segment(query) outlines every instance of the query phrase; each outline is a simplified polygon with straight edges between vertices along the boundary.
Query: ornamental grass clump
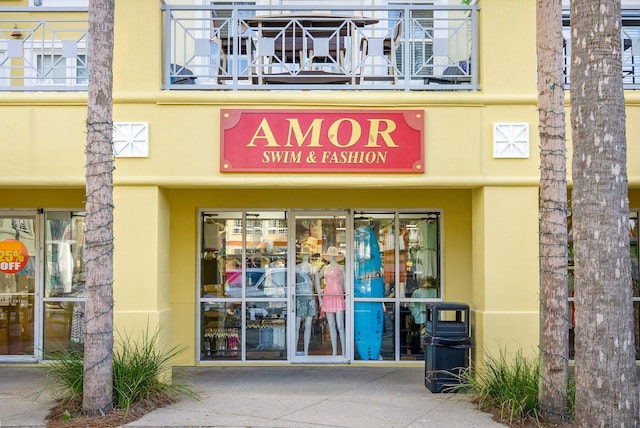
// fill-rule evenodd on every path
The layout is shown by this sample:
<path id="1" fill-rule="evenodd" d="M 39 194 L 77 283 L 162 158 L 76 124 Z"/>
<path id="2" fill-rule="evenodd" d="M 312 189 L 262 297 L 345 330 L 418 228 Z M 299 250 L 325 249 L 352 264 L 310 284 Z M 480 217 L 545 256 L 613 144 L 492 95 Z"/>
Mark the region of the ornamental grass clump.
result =
<path id="1" fill-rule="evenodd" d="M 70 350 L 63 350 L 56 353 L 56 359 L 39 367 L 45 372 L 46 382 L 43 388 L 36 394 L 39 395 L 46 391 L 52 395 L 54 399 L 66 403 L 82 399 L 83 389 L 83 361 L 82 352 L 75 349 Z"/>
<path id="2" fill-rule="evenodd" d="M 197 399 L 197 395 L 190 386 L 166 379 L 171 372 L 171 361 L 187 349 L 186 347 L 173 347 L 165 352 L 161 351 L 158 345 L 158 331 L 150 337 L 146 331 L 140 340 L 134 340 L 127 335 L 123 337 L 118 335 L 119 346 L 114 350 L 113 377 L 113 388 L 114 408 L 127 409 L 133 404 L 151 396 L 162 396 L 174 402 L 179 396 L 185 396 Z"/>
<path id="3" fill-rule="evenodd" d="M 176 378 L 168 379 L 171 368 L 171 361 L 187 349 L 178 346 L 162 351 L 159 345 L 158 332 L 150 336 L 147 332 L 138 340 L 134 340 L 128 335 L 118 335 L 113 357 L 113 408 L 127 410 L 134 404 L 146 399 L 166 402 L 174 402 L 181 396 L 192 398 L 199 398 L 190 385 L 179 383 Z M 48 380 L 41 392 L 47 391 L 63 403 L 77 403 L 81 406 L 83 391 L 83 357 L 80 351 L 64 351 L 54 360 L 42 366 Z"/>
<path id="4" fill-rule="evenodd" d="M 530 419 L 539 422 L 538 394 L 540 378 L 539 363 L 537 357 L 529 361 L 519 349 L 513 356 L 508 356 L 506 351 L 502 350 L 497 358 L 486 354 L 482 367 L 466 369 L 460 376 L 460 384 L 454 388 L 471 393 L 474 401 L 480 410 L 499 414 L 500 420 L 510 423 Z"/>

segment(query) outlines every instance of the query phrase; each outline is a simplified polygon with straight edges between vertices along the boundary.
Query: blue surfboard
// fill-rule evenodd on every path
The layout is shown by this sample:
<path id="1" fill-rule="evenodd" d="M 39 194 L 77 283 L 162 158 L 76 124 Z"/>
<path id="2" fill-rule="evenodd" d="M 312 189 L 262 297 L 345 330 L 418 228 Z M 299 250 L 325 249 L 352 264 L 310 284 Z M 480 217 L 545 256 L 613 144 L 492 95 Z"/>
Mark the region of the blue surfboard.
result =
<path id="1" fill-rule="evenodd" d="M 360 226 L 355 230 L 354 241 L 354 260 L 355 264 L 354 283 L 354 296 L 368 298 L 382 298 L 384 294 L 384 285 L 382 271 L 382 262 L 377 238 L 373 230 L 368 226 Z M 356 348 L 362 360 L 378 360 L 381 347 L 384 317 L 382 302 L 356 302 L 354 308 L 354 327 Z"/>

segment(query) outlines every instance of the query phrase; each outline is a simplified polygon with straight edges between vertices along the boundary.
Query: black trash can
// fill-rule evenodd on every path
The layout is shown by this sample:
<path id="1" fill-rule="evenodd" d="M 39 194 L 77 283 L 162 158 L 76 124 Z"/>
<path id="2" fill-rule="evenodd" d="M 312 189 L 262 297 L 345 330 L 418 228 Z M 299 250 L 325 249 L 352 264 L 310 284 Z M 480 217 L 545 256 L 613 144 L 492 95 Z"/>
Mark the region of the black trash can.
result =
<path id="1" fill-rule="evenodd" d="M 425 346 L 425 385 L 430 391 L 440 393 L 448 387 L 459 385 L 460 381 L 459 374 L 469 366 L 471 342 L 469 331 L 469 306 L 465 304 L 439 302 L 441 303 L 427 303 L 425 312 L 426 318 L 425 324 L 426 332 L 423 336 L 423 342 Z"/>

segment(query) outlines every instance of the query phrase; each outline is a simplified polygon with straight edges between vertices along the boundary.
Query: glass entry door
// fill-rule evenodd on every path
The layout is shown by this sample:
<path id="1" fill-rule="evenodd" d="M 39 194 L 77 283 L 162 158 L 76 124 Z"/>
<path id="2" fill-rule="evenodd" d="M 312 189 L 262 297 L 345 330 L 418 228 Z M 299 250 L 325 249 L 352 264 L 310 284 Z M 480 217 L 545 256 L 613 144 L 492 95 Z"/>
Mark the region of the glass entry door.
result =
<path id="1" fill-rule="evenodd" d="M 290 284 L 296 284 L 290 288 L 291 305 L 290 310 L 290 355 L 293 362 L 313 362 L 342 363 L 350 360 L 352 338 L 349 323 L 351 311 L 350 294 L 351 287 L 350 262 L 351 247 L 347 229 L 347 213 L 315 214 L 307 212 L 293 214 L 293 226 L 290 254 L 295 260 L 295 269 L 290 269 Z"/>
<path id="2" fill-rule="evenodd" d="M 22 215 L 12 214 L 8 216 L 0 216 L 0 360 L 21 360 L 34 358 L 34 310 L 36 275 L 36 248 L 35 215 Z"/>

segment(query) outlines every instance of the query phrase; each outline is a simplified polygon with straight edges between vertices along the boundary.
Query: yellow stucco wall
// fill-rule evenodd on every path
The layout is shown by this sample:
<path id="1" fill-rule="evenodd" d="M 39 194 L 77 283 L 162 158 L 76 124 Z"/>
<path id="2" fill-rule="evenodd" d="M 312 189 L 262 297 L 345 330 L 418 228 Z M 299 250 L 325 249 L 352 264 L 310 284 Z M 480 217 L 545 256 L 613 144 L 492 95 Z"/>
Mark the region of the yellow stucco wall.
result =
<path id="1" fill-rule="evenodd" d="M 487 187 L 474 192 L 473 242 L 474 270 L 472 327 L 476 346 L 474 351 L 477 358 L 486 352 L 497 357 L 501 349 L 513 351 L 521 349 L 525 355 L 535 355 L 539 336 L 538 325 L 538 275 L 537 228 L 532 226 L 537 224 L 537 201 L 538 189 L 534 187 Z"/>
<path id="2" fill-rule="evenodd" d="M 527 96 L 532 95 L 536 96 L 535 15 L 536 17 L 535 1 L 527 0 L 480 0 L 476 3 L 481 6 L 479 30 L 479 46 L 481 59 L 480 66 L 480 75 L 484 92 L 488 94 L 499 95 L 516 99 L 523 95 Z"/>
<path id="3" fill-rule="evenodd" d="M 149 158 L 118 158 L 115 164 L 114 179 L 116 184 L 157 184 L 165 186 L 247 185 L 267 187 L 275 185 L 300 186 L 317 185 L 318 174 L 270 174 L 258 176 L 254 174 L 223 174 L 219 172 L 219 107 L 212 105 L 145 105 L 115 104 L 114 120 L 129 122 L 145 121 L 149 123 Z M 493 159 L 493 121 L 513 121 L 535 123 L 536 113 L 534 105 L 524 108 L 516 116 L 508 108 L 444 106 L 421 104 L 410 107 L 425 109 L 425 144 L 426 174 L 360 174 L 356 175 L 334 174 L 322 178 L 327 185 L 354 186 L 440 186 L 481 185 L 485 179 L 536 181 L 537 163 L 535 156 L 525 160 Z M 17 159 L 29 159 L 27 163 L 4 160 L 0 184 L 25 186 L 55 184 L 83 186 L 86 106 L 67 106 L 53 109 L 48 106 L 28 107 L 16 109 L 5 107 L 0 103 L 0 110 L 8 119 L 3 129 L 20 142 L 11 148 Z M 335 95 L 332 105 L 320 101 L 315 108 L 343 108 L 338 102 L 349 97 L 345 94 Z M 299 104 L 299 96 L 289 96 L 281 101 L 289 106 Z M 531 137 L 533 148 L 537 138 L 532 132 Z M 273 107 L 256 104 L 260 108 L 281 108 L 282 106 Z M 377 108 L 390 108 L 381 103 Z"/>
<path id="4" fill-rule="evenodd" d="M 149 158 L 118 158 L 115 162 L 115 293 L 116 327 L 125 330 L 160 329 L 172 343 L 190 346 L 178 363 L 195 364 L 197 237 L 197 209 L 251 208 L 296 209 L 396 208 L 443 209 L 444 299 L 470 303 L 476 356 L 505 346 L 533 353 L 538 340 L 538 292 L 537 221 L 538 146 L 534 0 L 481 0 L 479 38 L 481 92 L 323 91 L 161 91 L 161 4 L 156 0 L 117 1 L 114 72 L 114 121 L 149 123 Z M 303 109 L 424 109 L 424 143 L 426 167 L 425 174 L 233 174 L 219 172 L 219 120 L 221 108 Z M 7 155 L 0 157 L 0 208 L 81 208 L 84 200 L 86 93 L 1 93 L 0 104 L 1 129 Z M 626 93 L 630 205 L 640 208 L 640 93 Z M 493 124 L 497 122 L 528 122 L 531 156 L 526 159 L 493 159 Z M 143 16 L 144 31 L 131 20 Z M 505 52 L 517 52 L 517 61 Z"/>
<path id="5" fill-rule="evenodd" d="M 341 190 L 317 188 L 306 190 L 301 189 L 273 190 L 266 192 L 261 189 L 244 189 L 170 190 L 165 193 L 170 202 L 171 218 L 171 281 L 170 290 L 173 319 L 172 329 L 181 333 L 174 337 L 174 344 L 186 344 L 192 349 L 179 360 L 179 364 L 195 364 L 195 340 L 197 284 L 195 267 L 197 262 L 197 226 L 199 209 L 269 208 L 324 209 L 369 208 L 392 207 L 400 209 L 444 209 L 443 219 L 444 283 L 445 299 L 468 302 L 471 296 L 471 249 L 468 243 L 471 238 L 471 192 L 464 190 L 432 190 L 404 189 L 376 190 L 372 195 L 372 191 Z"/>
<path id="6" fill-rule="evenodd" d="M 168 204 L 162 191 L 156 187 L 120 187 L 114 189 L 115 220 L 114 225 L 114 296 L 115 328 L 134 337 L 146 330 L 152 335 L 158 328 L 163 337 L 171 337 L 171 310 L 169 302 L 169 283 L 170 273 L 169 244 L 170 240 Z M 135 206 L 135 216 L 130 210 Z"/>
<path id="7" fill-rule="evenodd" d="M 0 208 L 7 209 L 23 209 L 54 208 L 67 209 L 72 210 L 77 209 L 81 210 L 84 208 L 85 194 L 84 188 L 78 189 L 57 189 L 53 188 L 41 189 L 29 189 L 21 188 L 13 189 L 5 188 L 1 190 L 0 204 Z"/>

